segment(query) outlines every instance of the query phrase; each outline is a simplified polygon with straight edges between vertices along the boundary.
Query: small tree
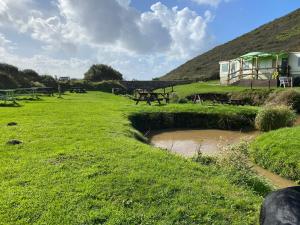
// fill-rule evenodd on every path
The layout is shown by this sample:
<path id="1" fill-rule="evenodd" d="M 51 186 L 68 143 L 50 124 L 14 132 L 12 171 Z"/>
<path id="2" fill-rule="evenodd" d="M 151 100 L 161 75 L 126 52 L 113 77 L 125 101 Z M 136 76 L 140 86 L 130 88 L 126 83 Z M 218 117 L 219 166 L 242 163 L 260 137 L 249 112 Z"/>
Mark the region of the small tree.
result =
<path id="1" fill-rule="evenodd" d="M 51 87 L 56 88 L 57 86 L 57 82 L 52 76 L 48 75 L 43 75 L 41 76 L 40 77 L 40 82 L 43 84 L 47 87 Z"/>
<path id="2" fill-rule="evenodd" d="M 97 65 L 92 65 L 88 71 L 84 74 L 84 79 L 87 80 L 95 82 L 107 80 L 122 80 L 122 74 L 118 71 L 107 65 L 101 64 L 95 64 Z"/>
<path id="3" fill-rule="evenodd" d="M 26 69 L 22 71 L 22 72 L 25 77 L 26 78 L 32 81 L 39 81 L 40 79 L 39 74 L 35 71 L 31 69 Z"/>

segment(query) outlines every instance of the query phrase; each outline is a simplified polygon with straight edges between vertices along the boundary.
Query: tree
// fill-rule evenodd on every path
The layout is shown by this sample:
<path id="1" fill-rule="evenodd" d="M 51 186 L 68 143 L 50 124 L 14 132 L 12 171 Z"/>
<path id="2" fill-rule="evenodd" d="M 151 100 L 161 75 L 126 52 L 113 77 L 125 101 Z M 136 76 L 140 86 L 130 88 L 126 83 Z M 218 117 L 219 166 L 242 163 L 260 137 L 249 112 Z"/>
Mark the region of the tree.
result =
<path id="1" fill-rule="evenodd" d="M 57 86 L 57 82 L 52 76 L 48 75 L 43 75 L 41 76 L 40 77 L 40 82 L 43 84 L 47 87 L 51 87 L 56 88 Z"/>
<path id="2" fill-rule="evenodd" d="M 97 65 L 92 65 L 88 71 L 84 74 L 84 79 L 87 80 L 96 82 L 100 81 L 109 80 L 122 80 L 122 74 L 118 71 L 107 65 L 101 64 L 95 64 Z"/>
<path id="3" fill-rule="evenodd" d="M 40 77 L 38 73 L 35 71 L 31 69 L 26 69 L 22 71 L 22 72 L 26 78 L 32 81 L 39 81 Z"/>

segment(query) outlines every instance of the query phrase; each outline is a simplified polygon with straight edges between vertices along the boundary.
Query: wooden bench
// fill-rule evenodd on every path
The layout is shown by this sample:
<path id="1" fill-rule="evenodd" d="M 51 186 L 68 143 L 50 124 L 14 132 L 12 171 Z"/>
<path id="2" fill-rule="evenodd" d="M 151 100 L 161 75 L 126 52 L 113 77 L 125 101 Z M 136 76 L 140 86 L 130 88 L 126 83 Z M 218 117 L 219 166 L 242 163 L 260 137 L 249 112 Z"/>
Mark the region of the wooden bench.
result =
<path id="1" fill-rule="evenodd" d="M 0 100 L 4 101 L 4 105 L 5 104 L 10 101 L 11 102 L 14 104 L 16 103 L 16 100 L 14 92 L 16 90 L 12 89 L 7 89 L 5 90 L 1 89 L 0 92 Z"/>
<path id="2" fill-rule="evenodd" d="M 85 90 L 87 89 L 77 87 L 69 89 L 70 93 L 86 93 L 87 91 Z"/>
<path id="3" fill-rule="evenodd" d="M 169 93 L 167 93 L 151 92 L 144 90 L 143 90 L 137 89 L 139 90 L 135 90 L 135 92 L 133 100 L 137 101 L 136 102 L 136 106 L 140 101 L 146 101 L 147 103 L 147 104 L 151 105 L 151 102 L 157 101 L 160 105 L 161 103 L 161 102 L 165 100 L 166 103 L 169 103 Z"/>

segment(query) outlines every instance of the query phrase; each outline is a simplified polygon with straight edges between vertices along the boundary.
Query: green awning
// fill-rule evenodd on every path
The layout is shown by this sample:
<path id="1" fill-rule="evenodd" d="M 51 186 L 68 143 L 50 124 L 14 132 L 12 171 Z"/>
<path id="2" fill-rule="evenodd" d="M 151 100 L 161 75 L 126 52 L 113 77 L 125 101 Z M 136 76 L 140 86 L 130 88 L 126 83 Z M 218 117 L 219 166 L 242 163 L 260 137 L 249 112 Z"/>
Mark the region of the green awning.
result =
<path id="1" fill-rule="evenodd" d="M 288 53 L 284 52 L 271 53 L 263 52 L 252 52 L 248 53 L 239 57 L 240 58 L 241 58 L 247 61 L 250 60 L 252 60 L 254 58 L 276 58 L 278 56 L 279 58 L 283 58 L 288 57 Z"/>

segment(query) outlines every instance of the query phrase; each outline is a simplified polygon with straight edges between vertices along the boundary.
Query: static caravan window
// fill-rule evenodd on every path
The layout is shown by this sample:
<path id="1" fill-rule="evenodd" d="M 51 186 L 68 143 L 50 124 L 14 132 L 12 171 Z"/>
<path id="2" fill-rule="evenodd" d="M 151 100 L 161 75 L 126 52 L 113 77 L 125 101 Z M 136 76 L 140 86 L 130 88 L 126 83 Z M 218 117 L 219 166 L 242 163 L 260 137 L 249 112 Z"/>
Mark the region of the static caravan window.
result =
<path id="1" fill-rule="evenodd" d="M 237 72 L 236 71 L 236 63 L 235 62 L 231 64 L 231 73 Z"/>
<path id="2" fill-rule="evenodd" d="M 221 65 L 221 69 L 222 73 L 227 73 L 229 68 L 227 67 L 229 67 L 228 63 L 224 63 L 222 64 Z"/>

